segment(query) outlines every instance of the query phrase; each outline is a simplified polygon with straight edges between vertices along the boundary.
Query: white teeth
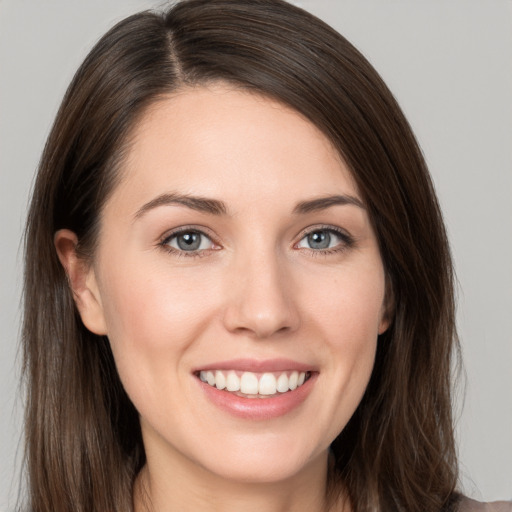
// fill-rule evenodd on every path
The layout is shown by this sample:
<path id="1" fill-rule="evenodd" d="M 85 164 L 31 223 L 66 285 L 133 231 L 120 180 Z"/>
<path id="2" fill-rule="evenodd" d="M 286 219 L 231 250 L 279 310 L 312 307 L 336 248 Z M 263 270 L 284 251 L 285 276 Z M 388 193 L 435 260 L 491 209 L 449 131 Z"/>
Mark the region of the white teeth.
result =
<path id="1" fill-rule="evenodd" d="M 207 371 L 206 376 L 207 383 L 211 386 L 214 386 L 215 384 L 215 378 L 214 374 L 210 371 Z"/>
<path id="2" fill-rule="evenodd" d="M 221 371 L 216 371 L 215 374 L 215 385 L 218 389 L 223 390 L 226 386 L 226 379 L 224 375 Z"/>
<path id="3" fill-rule="evenodd" d="M 259 381 L 258 393 L 262 395 L 274 395 L 277 390 L 277 382 L 275 376 L 271 373 L 264 373 L 261 377 Z"/>
<path id="4" fill-rule="evenodd" d="M 282 373 L 277 380 L 277 391 L 283 393 L 283 392 L 287 392 L 289 389 L 289 381 L 288 377 L 286 373 Z"/>
<path id="5" fill-rule="evenodd" d="M 246 395 L 254 395 L 251 397 L 258 397 L 271 396 L 277 393 L 283 393 L 294 390 L 303 385 L 306 379 L 306 372 L 292 371 L 289 375 L 285 372 L 278 374 L 268 372 L 261 374 L 256 374 L 252 372 L 244 372 L 240 378 L 236 371 L 232 370 L 228 371 L 216 370 L 212 371 L 200 371 L 199 376 L 200 380 L 220 390 L 226 390 L 232 392 L 240 392 Z"/>
<path id="6" fill-rule="evenodd" d="M 297 388 L 298 382 L 298 373 L 299 372 L 296 371 L 292 372 L 289 378 L 289 386 L 290 390 L 293 390 Z"/>
<path id="7" fill-rule="evenodd" d="M 241 378 L 240 383 L 240 391 L 245 394 L 258 394 L 258 380 L 257 376 L 253 373 L 249 372 L 244 372 Z"/>
<path id="8" fill-rule="evenodd" d="M 234 371 L 230 371 L 227 375 L 226 380 L 226 388 L 227 390 L 232 392 L 239 391 L 240 389 L 240 379 L 236 374 Z"/>

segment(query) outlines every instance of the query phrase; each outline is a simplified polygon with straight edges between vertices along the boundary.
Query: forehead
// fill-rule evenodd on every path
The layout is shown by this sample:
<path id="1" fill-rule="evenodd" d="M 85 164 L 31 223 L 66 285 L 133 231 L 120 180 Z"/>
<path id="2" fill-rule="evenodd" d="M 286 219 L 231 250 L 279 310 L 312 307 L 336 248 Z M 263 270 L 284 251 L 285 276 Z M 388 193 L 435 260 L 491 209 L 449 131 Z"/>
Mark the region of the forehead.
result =
<path id="1" fill-rule="evenodd" d="M 294 110 L 267 97 L 220 84 L 207 87 L 186 88 L 156 102 L 143 115 L 133 131 L 128 152 L 122 167 L 120 192 L 139 202 L 169 190 L 222 198 L 229 202 L 239 203 L 260 198 L 267 201 L 277 198 L 281 201 L 300 199 L 306 193 L 309 197 L 337 193 L 358 194 L 352 175 L 329 140 L 316 126 Z"/>

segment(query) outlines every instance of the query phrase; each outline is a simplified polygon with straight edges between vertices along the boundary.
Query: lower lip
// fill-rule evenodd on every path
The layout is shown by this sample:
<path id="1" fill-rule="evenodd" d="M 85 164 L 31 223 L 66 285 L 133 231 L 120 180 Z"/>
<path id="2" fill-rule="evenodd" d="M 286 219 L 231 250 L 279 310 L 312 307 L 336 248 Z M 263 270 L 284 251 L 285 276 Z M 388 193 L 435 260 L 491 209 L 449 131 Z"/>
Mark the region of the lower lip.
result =
<path id="1" fill-rule="evenodd" d="M 313 387 L 318 373 L 313 373 L 307 381 L 302 385 L 294 390 L 268 398 L 244 398 L 230 392 L 218 389 L 198 379 L 196 379 L 208 399 L 215 405 L 234 416 L 251 420 L 267 420 L 284 416 L 301 405 L 306 399 Z"/>

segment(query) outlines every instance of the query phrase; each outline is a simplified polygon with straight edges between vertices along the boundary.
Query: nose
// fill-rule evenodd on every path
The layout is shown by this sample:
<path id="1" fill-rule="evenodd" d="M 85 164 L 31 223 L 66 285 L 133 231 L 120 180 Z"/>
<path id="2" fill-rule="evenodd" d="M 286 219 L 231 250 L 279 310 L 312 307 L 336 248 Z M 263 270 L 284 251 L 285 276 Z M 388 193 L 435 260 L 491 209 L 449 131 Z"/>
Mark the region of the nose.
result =
<path id="1" fill-rule="evenodd" d="M 300 323 L 299 313 L 294 295 L 293 282 L 285 264 L 281 263 L 272 250 L 266 254 L 260 253 L 249 258 L 241 259 L 234 264 L 229 282 L 229 288 L 226 294 L 228 301 L 225 309 L 224 318 L 225 327 L 231 332 L 244 334 L 259 339 L 269 338 L 279 333 L 292 332 L 298 328 Z"/>

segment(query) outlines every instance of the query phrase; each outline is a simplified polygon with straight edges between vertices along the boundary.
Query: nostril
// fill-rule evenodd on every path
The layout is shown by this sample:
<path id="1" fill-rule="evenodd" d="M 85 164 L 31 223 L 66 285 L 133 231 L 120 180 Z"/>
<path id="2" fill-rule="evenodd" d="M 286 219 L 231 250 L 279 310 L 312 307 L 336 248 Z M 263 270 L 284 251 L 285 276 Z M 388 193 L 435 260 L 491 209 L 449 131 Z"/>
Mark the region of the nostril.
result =
<path id="1" fill-rule="evenodd" d="M 259 253 L 257 262 L 246 258 L 241 266 L 233 270 L 233 278 L 225 295 L 225 305 L 224 322 L 227 329 L 232 332 L 251 336 L 258 339 L 264 339 L 269 338 L 277 334 L 282 335 L 295 330 L 299 325 L 299 316 L 295 296 L 290 292 L 293 288 L 284 268 L 277 265 L 275 253 L 267 254 Z"/>
<path id="2" fill-rule="evenodd" d="M 281 309 L 275 308 L 269 311 L 257 311 L 247 305 L 240 305 L 231 307 L 225 312 L 224 323 L 227 329 L 231 332 L 250 336 L 259 339 L 264 339 L 289 333 L 297 329 L 299 322 L 298 316 L 291 308 L 287 307 Z"/>

